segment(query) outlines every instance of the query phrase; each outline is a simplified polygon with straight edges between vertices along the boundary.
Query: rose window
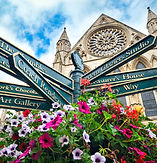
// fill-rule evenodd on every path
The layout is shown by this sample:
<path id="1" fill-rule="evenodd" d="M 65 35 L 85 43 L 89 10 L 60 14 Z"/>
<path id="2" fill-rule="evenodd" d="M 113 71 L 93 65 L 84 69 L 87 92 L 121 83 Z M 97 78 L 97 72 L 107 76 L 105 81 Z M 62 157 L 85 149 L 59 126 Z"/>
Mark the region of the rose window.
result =
<path id="1" fill-rule="evenodd" d="M 107 28 L 103 29 L 99 29 L 101 30 L 95 32 L 92 36 L 89 37 L 89 40 L 87 44 L 88 48 L 88 49 L 92 55 L 97 56 L 103 57 L 107 57 L 111 56 L 125 48 L 126 42 L 126 36 L 124 32 L 120 29 L 114 28 L 110 29 L 112 28 L 105 29 Z"/>

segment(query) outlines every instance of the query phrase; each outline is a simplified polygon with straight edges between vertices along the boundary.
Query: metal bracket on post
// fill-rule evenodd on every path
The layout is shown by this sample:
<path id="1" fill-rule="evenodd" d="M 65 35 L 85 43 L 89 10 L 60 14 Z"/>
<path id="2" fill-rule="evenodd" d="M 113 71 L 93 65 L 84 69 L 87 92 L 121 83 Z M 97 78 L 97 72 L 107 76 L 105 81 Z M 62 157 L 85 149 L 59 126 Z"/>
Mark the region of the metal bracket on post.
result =
<path id="1" fill-rule="evenodd" d="M 80 80 L 83 75 L 84 74 L 82 70 L 84 69 L 84 67 L 82 59 L 80 56 L 79 52 L 78 51 L 74 51 L 71 55 L 72 61 L 75 67 L 75 70 L 72 71 L 70 75 L 71 77 L 74 81 L 74 89 L 73 96 L 74 94 L 73 101 L 73 102 L 77 102 L 77 100 L 81 93 L 80 82 Z"/>

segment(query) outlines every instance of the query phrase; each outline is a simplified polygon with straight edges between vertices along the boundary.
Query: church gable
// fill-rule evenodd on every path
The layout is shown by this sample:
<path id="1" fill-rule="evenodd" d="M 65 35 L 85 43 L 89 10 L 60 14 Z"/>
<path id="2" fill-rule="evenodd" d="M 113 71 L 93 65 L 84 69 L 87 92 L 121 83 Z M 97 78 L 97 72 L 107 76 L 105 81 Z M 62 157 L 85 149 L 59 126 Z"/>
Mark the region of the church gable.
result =
<path id="1" fill-rule="evenodd" d="M 85 57 L 82 59 L 87 62 L 94 60 L 100 60 L 105 58 L 109 58 L 115 55 L 129 46 L 140 40 L 141 38 L 145 37 L 145 35 L 138 31 L 114 19 L 104 14 L 102 14 L 93 24 L 81 38 L 74 46 L 71 51 L 78 49 L 81 55 L 83 53 Z M 68 55 L 70 56 L 71 50 Z"/>

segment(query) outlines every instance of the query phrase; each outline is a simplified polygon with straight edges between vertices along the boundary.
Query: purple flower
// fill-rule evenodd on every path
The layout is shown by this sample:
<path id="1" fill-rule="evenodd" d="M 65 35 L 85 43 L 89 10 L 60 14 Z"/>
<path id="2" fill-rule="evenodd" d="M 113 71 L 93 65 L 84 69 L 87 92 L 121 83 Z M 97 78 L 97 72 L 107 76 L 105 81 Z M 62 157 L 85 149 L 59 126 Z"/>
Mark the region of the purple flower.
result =
<path id="1" fill-rule="evenodd" d="M 52 103 L 52 108 L 59 108 L 60 106 L 61 105 L 57 102 L 53 102 L 55 103 Z"/>
<path id="2" fill-rule="evenodd" d="M 73 111 L 75 109 L 70 105 L 64 105 L 63 108 L 64 110 L 69 111 Z"/>
<path id="3" fill-rule="evenodd" d="M 77 128 L 75 127 L 71 127 L 70 126 L 71 130 L 72 133 L 76 132 Z"/>
<path id="4" fill-rule="evenodd" d="M 103 156 L 98 152 L 95 153 L 95 154 L 91 156 L 91 161 L 92 159 L 93 163 L 105 163 L 106 162 L 106 158 Z"/>
<path id="5" fill-rule="evenodd" d="M 44 132 L 46 132 L 50 129 L 46 127 L 46 124 L 42 124 L 44 125 L 40 125 L 38 128 L 39 131 Z"/>
<path id="6" fill-rule="evenodd" d="M 69 142 L 69 137 L 65 135 L 64 136 L 59 138 L 59 142 L 62 143 L 62 148 L 65 144 L 66 146 Z"/>
<path id="7" fill-rule="evenodd" d="M 84 139 L 86 143 L 90 142 L 89 136 L 84 129 L 83 135 L 83 139 Z"/>
<path id="8" fill-rule="evenodd" d="M 73 157 L 74 160 L 78 160 L 82 159 L 81 155 L 83 154 L 83 151 L 78 148 L 76 148 L 76 149 L 72 151 Z"/>
<path id="9" fill-rule="evenodd" d="M 92 96 L 89 100 L 88 98 L 88 104 L 90 105 L 94 105 L 95 103 L 94 99 L 93 98 Z"/>
<path id="10" fill-rule="evenodd" d="M 25 118 L 24 119 L 23 115 L 19 115 L 17 118 L 18 121 L 23 121 Z"/>
<path id="11" fill-rule="evenodd" d="M 56 117 L 58 115 L 61 117 L 63 117 L 65 114 L 66 113 L 60 110 L 59 109 L 56 113 Z"/>
<path id="12" fill-rule="evenodd" d="M 150 138 L 155 138 L 156 139 L 157 138 L 155 134 L 149 129 L 146 130 L 150 133 L 148 134 Z"/>
<path id="13" fill-rule="evenodd" d="M 25 129 L 21 129 L 17 132 L 19 133 L 19 137 L 25 137 L 27 133 L 27 130 Z"/>
<path id="14" fill-rule="evenodd" d="M 16 144 L 10 144 L 12 145 L 8 146 L 8 149 L 11 151 L 15 151 L 17 146 L 19 145 Z"/>
<path id="15" fill-rule="evenodd" d="M 11 122 L 11 126 L 13 126 L 17 127 L 19 122 L 18 121 L 17 119 L 11 119 L 10 122 Z"/>
<path id="16" fill-rule="evenodd" d="M 40 114 L 42 121 L 47 120 L 49 120 L 50 122 L 49 115 L 49 114 L 45 112 L 44 112 Z"/>

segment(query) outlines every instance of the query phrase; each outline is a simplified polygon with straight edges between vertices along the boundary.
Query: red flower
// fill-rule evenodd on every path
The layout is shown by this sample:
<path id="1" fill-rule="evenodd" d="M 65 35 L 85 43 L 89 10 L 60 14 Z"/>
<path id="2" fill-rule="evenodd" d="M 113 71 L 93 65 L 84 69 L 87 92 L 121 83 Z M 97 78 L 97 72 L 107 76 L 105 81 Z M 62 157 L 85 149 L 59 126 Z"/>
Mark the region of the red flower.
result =
<path id="1" fill-rule="evenodd" d="M 81 102 L 83 101 L 79 101 L 77 104 L 79 105 L 79 108 L 80 112 L 87 114 L 88 114 L 92 113 L 90 111 L 89 112 L 90 108 L 85 101 Z"/>
<path id="2" fill-rule="evenodd" d="M 121 163 L 126 163 L 126 160 L 121 159 Z"/>
<path id="3" fill-rule="evenodd" d="M 74 114 L 74 124 L 81 129 L 82 129 L 82 127 L 78 122 L 77 116 L 78 115 Z"/>
<path id="4" fill-rule="evenodd" d="M 4 147 L 4 145 L 3 143 L 0 147 L 0 149 Z"/>
<path id="5" fill-rule="evenodd" d="M 114 114 L 112 114 L 112 118 L 115 119 L 116 117 L 116 115 Z"/>
<path id="6" fill-rule="evenodd" d="M 96 110 L 98 113 L 99 114 L 103 114 L 102 111 L 106 111 L 107 113 L 107 109 L 102 103 L 100 108 Z"/>
<path id="7" fill-rule="evenodd" d="M 48 133 L 47 133 L 43 134 L 43 135 L 39 137 L 39 143 L 41 144 L 42 148 L 46 148 L 54 146 L 53 145 L 53 138 L 50 137 Z"/>
<path id="8" fill-rule="evenodd" d="M 12 136 L 12 138 L 14 141 L 19 139 L 19 136 L 18 135 L 14 133 Z"/>
<path id="9" fill-rule="evenodd" d="M 100 87 L 100 90 L 106 89 L 104 90 L 109 91 L 112 93 L 113 93 L 113 91 L 111 88 L 111 85 L 109 83 L 105 83 L 104 85 Z"/>
<path id="10" fill-rule="evenodd" d="M 81 79 L 81 85 L 87 86 L 90 85 L 90 81 L 87 79 Z"/>
<path id="11" fill-rule="evenodd" d="M 29 115 L 30 111 L 31 110 L 26 109 L 28 110 L 23 111 L 23 116 L 26 117 Z"/>
<path id="12" fill-rule="evenodd" d="M 18 123 L 18 127 L 21 128 L 23 126 L 19 124 Z"/>
<path id="13" fill-rule="evenodd" d="M 125 111 L 127 115 L 128 118 L 135 119 L 138 121 L 139 120 L 138 116 L 139 118 L 139 112 L 136 111 L 138 110 L 132 109 L 134 110 L 130 110 L 130 107 L 127 107 L 127 109 Z"/>
<path id="14" fill-rule="evenodd" d="M 62 121 L 63 120 L 62 117 L 61 118 L 58 114 L 57 117 L 53 120 L 47 123 L 46 124 L 46 128 L 50 128 L 51 127 L 55 130 L 59 125 Z"/>
<path id="15" fill-rule="evenodd" d="M 112 105 L 115 110 L 117 113 L 118 114 L 122 113 L 121 112 L 120 108 L 122 107 L 121 104 L 118 103 L 117 105 L 117 102 L 113 99 Z"/>
<path id="16" fill-rule="evenodd" d="M 28 144 L 27 144 L 24 142 L 19 145 L 19 149 L 22 151 L 26 150 L 28 146 Z"/>
<path id="17" fill-rule="evenodd" d="M 126 128 L 125 127 L 122 131 L 122 132 L 126 137 L 130 139 L 132 137 L 133 133 L 130 129 Z"/>
<path id="18" fill-rule="evenodd" d="M 32 158 L 33 160 L 37 160 L 40 154 L 41 154 L 41 150 L 40 152 L 34 153 L 32 154 Z"/>

